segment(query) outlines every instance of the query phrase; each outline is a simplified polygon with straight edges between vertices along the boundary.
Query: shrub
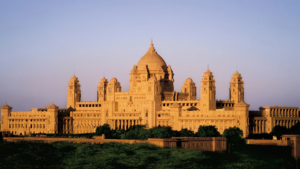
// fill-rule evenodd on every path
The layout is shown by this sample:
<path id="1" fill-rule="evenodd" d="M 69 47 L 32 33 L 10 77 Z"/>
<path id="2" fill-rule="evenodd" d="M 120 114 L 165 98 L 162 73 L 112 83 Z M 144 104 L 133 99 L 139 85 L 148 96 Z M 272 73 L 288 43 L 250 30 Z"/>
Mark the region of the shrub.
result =
<path id="1" fill-rule="evenodd" d="M 180 133 L 180 137 L 193 137 L 194 135 L 193 131 L 189 130 L 185 128 L 183 129 L 181 129 L 179 133 Z"/>
<path id="2" fill-rule="evenodd" d="M 279 125 L 275 126 L 274 126 L 270 134 L 277 137 L 279 140 L 283 134 L 289 134 L 289 132 L 287 128 L 283 126 L 277 126 Z"/>
<path id="3" fill-rule="evenodd" d="M 240 128 L 236 127 L 231 127 L 229 128 L 224 130 L 223 135 L 223 136 L 227 138 L 230 143 L 241 143 L 242 141 L 243 132 Z"/>
<path id="4" fill-rule="evenodd" d="M 113 134 L 113 133 L 109 125 L 110 124 L 105 124 L 102 126 L 98 126 L 96 129 L 96 135 L 100 135 L 99 136 L 103 134 L 105 134 L 105 137 L 108 138 L 112 138 Z"/>
<path id="5" fill-rule="evenodd" d="M 200 126 L 196 135 L 199 137 L 219 137 L 220 135 L 220 134 L 215 127 L 215 126 L 210 125 L 208 126 Z"/>

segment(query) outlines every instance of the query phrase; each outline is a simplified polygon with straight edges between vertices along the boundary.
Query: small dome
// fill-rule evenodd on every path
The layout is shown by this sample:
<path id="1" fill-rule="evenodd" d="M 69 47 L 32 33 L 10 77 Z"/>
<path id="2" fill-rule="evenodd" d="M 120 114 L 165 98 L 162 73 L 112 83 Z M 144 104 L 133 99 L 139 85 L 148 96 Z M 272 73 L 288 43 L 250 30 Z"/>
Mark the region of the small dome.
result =
<path id="1" fill-rule="evenodd" d="M 110 81 L 110 83 L 114 83 L 118 81 L 117 80 L 114 76 Z"/>
<path id="2" fill-rule="evenodd" d="M 156 52 L 154 47 L 153 46 L 153 41 L 151 40 L 150 48 L 149 49 L 145 55 L 140 59 L 137 65 L 138 70 L 144 69 L 146 66 L 146 65 L 148 66 L 148 70 L 160 70 L 161 68 L 165 71 L 167 71 L 167 66 L 165 62 L 161 56 Z"/>
<path id="3" fill-rule="evenodd" d="M 190 78 L 187 78 L 185 82 L 188 83 L 192 83 L 194 81 Z"/>

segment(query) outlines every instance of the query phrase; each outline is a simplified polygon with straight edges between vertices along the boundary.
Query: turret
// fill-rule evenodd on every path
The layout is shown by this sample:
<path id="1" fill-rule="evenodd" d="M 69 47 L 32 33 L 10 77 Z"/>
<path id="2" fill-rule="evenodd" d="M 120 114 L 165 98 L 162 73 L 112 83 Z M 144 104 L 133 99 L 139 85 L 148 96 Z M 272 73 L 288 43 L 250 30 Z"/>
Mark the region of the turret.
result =
<path id="1" fill-rule="evenodd" d="M 59 107 L 52 103 L 52 104 L 46 107 L 47 108 L 47 112 L 46 113 L 48 117 L 47 121 L 46 122 L 47 130 L 51 133 L 58 133 L 58 109 Z"/>
<path id="2" fill-rule="evenodd" d="M 196 100 L 196 88 L 195 84 L 191 78 L 188 78 L 183 84 L 181 91 L 183 93 L 187 93 L 188 95 L 187 101 L 188 99 L 188 101 L 192 100 Z"/>
<path id="3" fill-rule="evenodd" d="M 148 80 L 147 85 L 147 100 L 151 100 L 156 101 L 161 99 L 161 96 L 160 95 L 162 91 L 162 88 L 159 82 L 155 76 L 153 76 Z"/>
<path id="4" fill-rule="evenodd" d="M 0 107 L 1 111 L 1 123 L 0 121 L 1 127 L 1 131 L 8 131 L 9 129 L 8 122 L 9 122 L 8 118 L 9 116 L 10 118 L 11 114 L 12 107 L 11 107 L 6 103 L 4 106 Z"/>
<path id="5" fill-rule="evenodd" d="M 201 107 L 205 110 L 215 110 L 216 108 L 216 98 L 215 100 L 216 95 L 216 91 L 215 82 L 212 72 L 209 71 L 209 68 L 204 74 L 202 79 L 201 82 L 201 89 L 200 93 Z"/>
<path id="6" fill-rule="evenodd" d="M 106 101 L 106 93 L 108 81 L 107 80 L 104 76 L 100 81 L 98 86 L 97 99 L 98 102 Z"/>
<path id="7" fill-rule="evenodd" d="M 76 102 L 80 102 L 81 100 L 81 91 L 79 82 L 78 78 L 74 75 L 71 79 L 68 86 L 68 95 L 67 108 L 71 107 L 74 108 L 75 108 Z"/>
<path id="8" fill-rule="evenodd" d="M 237 71 L 235 72 L 237 73 L 233 74 L 230 84 L 230 100 L 233 101 L 234 101 L 234 103 L 244 102 L 244 83 L 242 79 L 241 74 L 240 75 Z"/>
<path id="9" fill-rule="evenodd" d="M 116 78 L 112 78 L 108 84 L 107 87 L 106 92 L 107 96 L 106 100 L 107 98 L 107 101 L 115 101 L 115 92 L 121 92 L 121 87 L 119 82 L 118 82 Z"/>

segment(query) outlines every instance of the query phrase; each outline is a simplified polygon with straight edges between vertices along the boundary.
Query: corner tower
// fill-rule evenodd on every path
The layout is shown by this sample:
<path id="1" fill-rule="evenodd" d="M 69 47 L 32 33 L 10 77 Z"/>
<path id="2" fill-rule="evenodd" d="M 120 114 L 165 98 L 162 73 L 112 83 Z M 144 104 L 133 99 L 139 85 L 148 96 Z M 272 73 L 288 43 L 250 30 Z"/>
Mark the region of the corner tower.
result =
<path id="1" fill-rule="evenodd" d="M 234 101 L 234 103 L 244 102 L 244 83 L 242 79 L 241 74 L 238 73 L 238 71 L 236 71 L 235 74 L 233 74 L 230 84 L 230 100 L 233 101 Z"/>
<path id="2" fill-rule="evenodd" d="M 210 70 L 208 68 L 206 72 L 205 72 L 201 81 L 201 85 L 200 96 L 201 105 L 200 105 L 203 109 L 204 110 L 215 110 L 216 108 L 216 92 L 215 81 L 212 72 L 208 71 Z"/>
<path id="3" fill-rule="evenodd" d="M 191 78 L 188 78 L 184 83 L 181 90 L 182 93 L 187 93 L 188 95 L 188 101 L 195 100 L 196 100 L 196 88 L 195 84 Z"/>
<path id="4" fill-rule="evenodd" d="M 68 86 L 68 95 L 67 108 L 71 107 L 74 108 L 75 108 L 75 106 L 76 102 L 80 102 L 81 100 L 81 91 L 79 82 L 78 78 L 74 75 L 71 79 Z"/>
<path id="5" fill-rule="evenodd" d="M 108 82 L 106 78 L 104 76 L 100 81 L 98 86 L 97 99 L 98 102 L 105 101 L 106 101 L 106 90 Z"/>

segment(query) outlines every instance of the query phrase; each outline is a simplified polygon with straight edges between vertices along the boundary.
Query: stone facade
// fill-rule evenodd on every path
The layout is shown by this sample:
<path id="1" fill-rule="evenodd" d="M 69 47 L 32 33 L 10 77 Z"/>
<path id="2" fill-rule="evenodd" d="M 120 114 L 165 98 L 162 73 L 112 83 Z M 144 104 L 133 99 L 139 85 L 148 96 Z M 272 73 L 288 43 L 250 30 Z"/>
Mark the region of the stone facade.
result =
<path id="1" fill-rule="evenodd" d="M 249 111 L 249 104 L 244 103 L 244 83 L 241 76 L 238 72 L 234 73 L 230 82 L 230 89 L 229 100 L 216 100 L 216 91 L 215 80 L 213 74 L 209 69 L 205 72 L 201 81 L 200 92 L 200 100 L 197 100 L 197 87 L 191 78 L 187 78 L 182 87 L 180 92 L 174 91 L 174 74 L 172 69 L 156 51 L 151 40 L 151 45 L 147 52 L 132 69 L 130 73 L 130 83 L 129 92 L 122 92 L 121 85 L 116 78 L 112 78 L 109 82 L 104 76 L 99 82 L 97 94 L 97 101 L 91 102 L 81 101 L 81 88 L 78 78 L 74 75 L 71 79 L 68 86 L 68 92 L 67 109 L 60 109 L 52 103 L 50 106 L 40 109 L 34 109 L 24 112 L 13 112 L 11 107 L 6 104 L 1 109 L 1 130 L 10 132 L 17 135 L 26 135 L 32 133 L 88 133 L 95 132 L 96 127 L 107 123 L 114 129 L 127 129 L 131 126 L 136 125 L 146 125 L 147 129 L 157 126 L 170 126 L 175 130 L 180 130 L 186 128 L 193 131 L 197 131 L 200 125 L 214 125 L 221 134 L 227 128 L 236 126 L 243 130 L 244 136 L 254 133 L 269 133 L 274 125 L 279 124 L 291 126 L 300 121 L 299 114 L 299 108 L 275 107 L 263 107 L 257 112 Z"/>

